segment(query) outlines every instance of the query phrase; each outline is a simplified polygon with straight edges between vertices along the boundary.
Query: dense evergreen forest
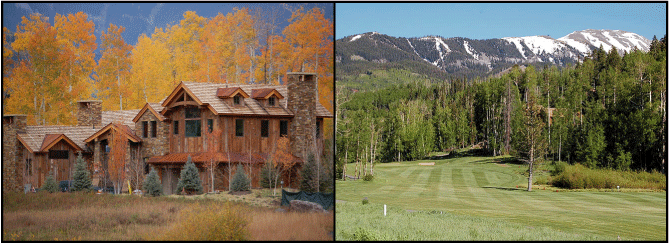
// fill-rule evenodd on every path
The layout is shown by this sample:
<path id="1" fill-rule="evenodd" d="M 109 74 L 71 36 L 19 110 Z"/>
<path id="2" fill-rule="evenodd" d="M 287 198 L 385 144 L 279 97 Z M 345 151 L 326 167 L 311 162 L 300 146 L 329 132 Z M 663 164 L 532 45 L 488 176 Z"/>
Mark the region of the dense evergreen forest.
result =
<path id="1" fill-rule="evenodd" d="M 341 178 L 342 164 L 357 162 L 370 168 L 373 163 L 425 159 L 432 152 L 442 152 L 479 145 L 485 153 L 494 156 L 508 154 L 521 157 L 527 145 L 527 124 L 535 124 L 532 118 L 539 118 L 540 136 L 544 143 L 539 154 L 545 160 L 579 163 L 591 168 L 609 168 L 621 170 L 662 171 L 666 174 L 666 149 L 667 41 L 666 36 L 659 41 L 654 37 L 649 52 L 635 50 L 620 56 L 615 48 L 607 53 L 601 48 L 587 57 L 580 63 L 559 69 L 554 66 L 537 67 L 529 66 L 523 71 L 516 66 L 502 76 L 483 79 L 459 79 L 434 82 L 424 79 L 405 82 L 370 91 L 357 91 L 337 85 L 337 178 Z M 539 110 L 538 114 L 528 115 L 533 110 Z"/>

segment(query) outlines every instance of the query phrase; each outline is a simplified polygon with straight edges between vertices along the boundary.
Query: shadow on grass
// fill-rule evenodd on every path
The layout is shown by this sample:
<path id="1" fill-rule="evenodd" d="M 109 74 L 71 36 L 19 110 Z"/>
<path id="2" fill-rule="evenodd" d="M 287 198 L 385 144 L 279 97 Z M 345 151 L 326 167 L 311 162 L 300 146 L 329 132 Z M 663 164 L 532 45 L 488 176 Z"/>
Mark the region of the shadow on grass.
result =
<path id="1" fill-rule="evenodd" d="M 468 163 L 481 164 L 493 163 L 498 164 L 509 164 L 522 165 L 527 163 L 517 159 L 516 157 L 512 157 L 498 158 L 491 157 L 484 159 L 470 162 Z"/>
<path id="2" fill-rule="evenodd" d="M 484 149 L 470 149 L 463 151 L 459 152 L 455 150 L 450 151 L 448 154 L 442 155 L 437 155 L 424 159 L 427 160 L 442 160 L 447 159 L 464 157 L 479 156 L 490 156 L 491 154 L 490 152 Z"/>
<path id="3" fill-rule="evenodd" d="M 528 189 L 519 188 L 505 187 L 501 187 L 485 186 L 481 187 L 484 188 L 489 188 L 502 190 L 513 191 L 524 191 Z"/>

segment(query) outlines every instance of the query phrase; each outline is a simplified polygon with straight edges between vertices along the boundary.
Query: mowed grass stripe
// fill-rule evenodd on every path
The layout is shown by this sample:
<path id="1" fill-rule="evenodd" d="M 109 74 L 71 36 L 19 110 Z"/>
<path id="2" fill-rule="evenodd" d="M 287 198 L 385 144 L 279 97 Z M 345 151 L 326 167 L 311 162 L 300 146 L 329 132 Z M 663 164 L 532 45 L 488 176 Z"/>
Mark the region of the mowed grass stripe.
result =
<path id="1" fill-rule="evenodd" d="M 454 197 L 464 204 L 466 204 L 467 209 L 473 206 L 481 206 L 476 201 L 472 199 L 471 193 L 469 191 L 469 186 L 466 185 L 464 181 L 463 173 L 461 168 L 453 168 L 452 171 L 452 176 L 451 176 L 454 193 L 453 192 Z"/>
<path id="2" fill-rule="evenodd" d="M 471 200 L 478 202 L 479 207 L 483 210 L 488 209 L 489 206 L 497 207 L 497 205 L 503 205 L 502 201 L 497 200 L 489 195 L 479 184 L 479 178 L 475 172 L 479 168 L 467 167 L 462 168 L 462 173 L 465 185 L 467 185 L 470 194 Z M 482 176 L 482 172 L 480 175 Z"/>
<path id="3" fill-rule="evenodd" d="M 415 166 L 411 166 L 413 167 L 405 167 L 404 170 L 398 175 L 402 178 L 407 178 L 412 175 L 413 172 L 419 168 Z"/>
<path id="4" fill-rule="evenodd" d="M 427 182 L 430 171 L 424 167 L 418 166 L 420 167 L 414 171 L 417 172 L 417 175 L 409 177 L 407 181 L 408 187 L 400 196 L 403 197 L 419 197 L 420 193 L 427 190 L 428 183 Z M 413 180 L 409 180 L 409 178 L 414 178 Z"/>
<path id="5" fill-rule="evenodd" d="M 419 196 L 421 197 L 434 198 L 438 198 L 439 189 L 438 191 L 438 189 L 442 179 L 442 174 L 443 166 L 433 166 L 429 169 L 430 173 L 429 176 L 427 180 L 427 190 L 420 193 Z"/>
<path id="6" fill-rule="evenodd" d="M 453 185 L 453 168 L 450 166 L 441 166 L 443 167 L 441 175 L 441 179 L 442 183 L 439 184 L 438 187 L 439 190 L 438 199 L 450 201 L 459 201 L 455 195 L 455 191 Z"/>

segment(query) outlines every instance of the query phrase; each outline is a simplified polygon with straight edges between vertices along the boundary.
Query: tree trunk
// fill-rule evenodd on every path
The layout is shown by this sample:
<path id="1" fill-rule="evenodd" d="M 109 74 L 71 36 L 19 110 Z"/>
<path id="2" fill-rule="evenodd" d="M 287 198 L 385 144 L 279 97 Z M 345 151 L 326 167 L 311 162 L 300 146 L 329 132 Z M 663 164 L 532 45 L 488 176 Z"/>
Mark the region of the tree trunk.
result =
<path id="1" fill-rule="evenodd" d="M 511 88 L 510 81 L 508 81 L 507 86 L 507 96 L 505 101 L 506 103 L 505 109 L 506 107 L 505 114 L 505 145 L 504 149 L 506 154 L 508 154 L 510 149 L 510 134 L 511 130 L 510 125 L 511 99 L 510 86 Z"/>
<path id="2" fill-rule="evenodd" d="M 343 167 L 342 180 L 345 180 L 346 178 L 346 169 L 347 163 L 348 151 L 346 151 L 345 154 L 345 159 Z"/>
<path id="3" fill-rule="evenodd" d="M 533 170 L 534 156 L 534 150 L 532 147 L 530 150 L 530 156 L 529 169 L 528 186 L 528 190 L 526 191 L 532 191 Z"/>

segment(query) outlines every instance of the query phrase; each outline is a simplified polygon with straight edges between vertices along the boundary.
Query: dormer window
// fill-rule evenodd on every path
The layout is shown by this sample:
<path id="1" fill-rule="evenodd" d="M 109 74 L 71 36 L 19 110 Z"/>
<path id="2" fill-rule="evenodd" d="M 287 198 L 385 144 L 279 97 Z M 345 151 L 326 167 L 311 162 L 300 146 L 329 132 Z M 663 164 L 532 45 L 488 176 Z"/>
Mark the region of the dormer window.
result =
<path id="1" fill-rule="evenodd" d="M 244 103 L 244 98 L 249 98 L 248 94 L 245 93 L 241 88 L 237 87 L 232 87 L 228 88 L 219 88 L 217 91 L 217 97 L 222 99 L 227 103 L 225 104 L 236 106 L 245 104 Z"/>
<path id="2" fill-rule="evenodd" d="M 276 107 L 279 99 L 283 99 L 284 98 L 276 89 L 272 88 L 262 88 L 258 89 L 253 89 L 252 92 L 251 98 L 258 100 L 259 104 L 260 104 L 264 107 Z"/>

